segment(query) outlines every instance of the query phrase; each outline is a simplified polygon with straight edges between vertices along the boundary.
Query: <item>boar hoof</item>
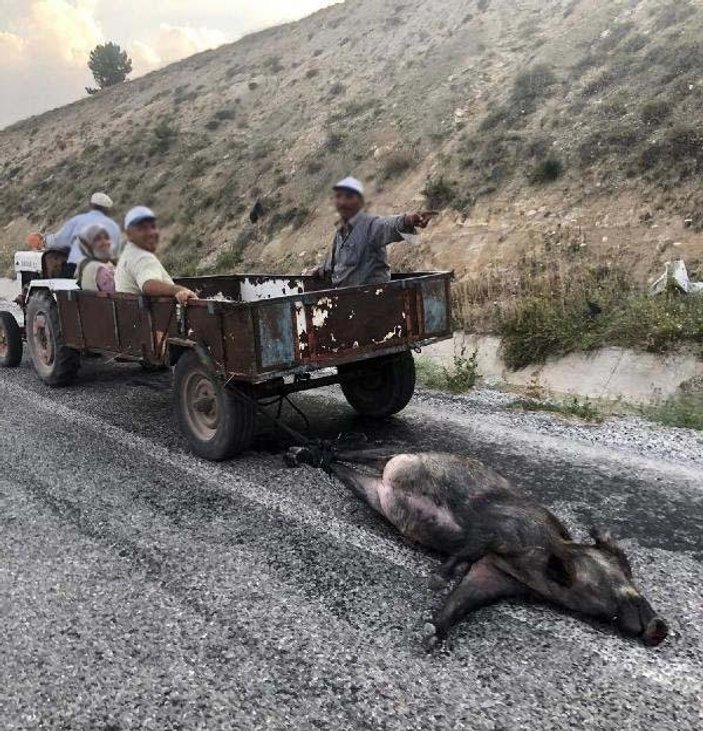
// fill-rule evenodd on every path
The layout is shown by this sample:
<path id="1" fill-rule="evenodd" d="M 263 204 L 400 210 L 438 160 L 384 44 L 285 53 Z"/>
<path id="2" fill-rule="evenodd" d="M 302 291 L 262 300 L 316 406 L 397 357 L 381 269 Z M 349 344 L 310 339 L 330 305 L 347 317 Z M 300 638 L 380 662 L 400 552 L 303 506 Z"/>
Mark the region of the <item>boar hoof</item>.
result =
<path id="1" fill-rule="evenodd" d="M 317 467 L 321 465 L 321 456 L 317 448 L 310 446 L 290 448 L 284 456 L 284 461 L 287 466 L 293 468 L 303 465 L 307 465 Z"/>
<path id="2" fill-rule="evenodd" d="M 299 462 L 296 454 L 290 451 L 284 455 L 284 463 L 286 467 L 291 468 L 297 468 L 301 466 L 301 462 Z"/>
<path id="3" fill-rule="evenodd" d="M 429 650 L 433 650 L 439 645 L 441 641 L 437 632 L 437 629 L 435 625 L 431 623 L 426 623 L 423 628 L 422 634 L 425 647 Z"/>
<path id="4" fill-rule="evenodd" d="M 439 591 L 444 589 L 448 586 L 448 582 L 447 578 L 442 575 L 438 573 L 434 573 L 429 576 L 428 580 L 428 584 L 431 590 L 435 591 Z"/>

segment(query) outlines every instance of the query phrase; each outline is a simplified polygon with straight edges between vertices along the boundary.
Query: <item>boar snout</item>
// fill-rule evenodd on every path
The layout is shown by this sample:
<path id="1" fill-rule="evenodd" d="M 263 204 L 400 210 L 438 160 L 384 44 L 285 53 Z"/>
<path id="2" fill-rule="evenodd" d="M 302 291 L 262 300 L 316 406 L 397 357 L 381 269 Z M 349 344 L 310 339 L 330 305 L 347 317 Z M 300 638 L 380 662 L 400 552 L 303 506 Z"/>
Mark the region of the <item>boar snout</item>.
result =
<path id="1" fill-rule="evenodd" d="M 668 637 L 668 627 L 664 620 L 659 617 L 654 617 L 648 624 L 642 638 L 646 646 L 650 647 L 654 647 L 662 643 Z"/>
<path id="2" fill-rule="evenodd" d="M 647 601 L 641 597 L 637 597 L 622 604 L 618 613 L 617 624 L 623 632 L 629 635 L 641 638 L 645 645 L 652 647 L 659 645 L 665 640 L 668 634 L 668 628 L 664 620 L 656 614 Z"/>

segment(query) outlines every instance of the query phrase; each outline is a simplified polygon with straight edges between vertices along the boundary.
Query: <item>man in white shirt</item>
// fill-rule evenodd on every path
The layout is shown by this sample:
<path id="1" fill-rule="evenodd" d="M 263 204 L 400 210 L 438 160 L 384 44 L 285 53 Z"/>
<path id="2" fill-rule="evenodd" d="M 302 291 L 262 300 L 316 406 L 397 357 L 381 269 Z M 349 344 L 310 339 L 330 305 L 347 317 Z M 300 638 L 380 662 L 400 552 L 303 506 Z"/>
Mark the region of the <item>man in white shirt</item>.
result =
<path id="1" fill-rule="evenodd" d="M 119 255 L 121 247 L 121 232 L 117 223 L 109 217 L 108 213 L 113 206 L 113 202 L 110 197 L 103 193 L 94 193 L 90 201 L 91 209 L 68 220 L 57 233 L 46 235 L 45 244 L 48 250 L 70 250 L 65 271 L 65 276 L 73 276 L 76 266 L 83 256 L 80 250 L 78 234 L 90 225 L 99 225 L 107 231 L 110 238 L 112 249 L 112 258 L 116 260 Z"/>
<path id="2" fill-rule="evenodd" d="M 127 213 L 125 220 L 125 230 L 128 239 L 121 254 L 115 273 L 116 292 L 132 294 L 142 294 L 155 297 L 174 297 L 181 304 L 185 304 L 191 299 L 197 299 L 197 295 L 187 288 L 174 284 L 172 279 L 155 254 L 158 247 L 160 235 L 155 214 L 149 208 L 138 206 Z"/>

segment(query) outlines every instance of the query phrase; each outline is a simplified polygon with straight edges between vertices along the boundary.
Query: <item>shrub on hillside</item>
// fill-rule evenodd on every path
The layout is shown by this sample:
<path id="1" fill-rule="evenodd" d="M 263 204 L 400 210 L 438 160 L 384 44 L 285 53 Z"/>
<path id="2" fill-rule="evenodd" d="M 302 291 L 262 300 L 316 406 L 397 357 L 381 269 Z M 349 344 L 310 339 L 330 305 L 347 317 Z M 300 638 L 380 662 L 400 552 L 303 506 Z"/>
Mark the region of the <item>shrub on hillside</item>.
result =
<path id="1" fill-rule="evenodd" d="M 330 132 L 327 137 L 323 145 L 323 149 L 328 152 L 335 152 L 339 151 L 342 147 L 344 143 L 344 137 L 342 134 L 334 132 Z"/>
<path id="2" fill-rule="evenodd" d="M 168 118 L 162 118 L 152 130 L 152 139 L 149 151 L 150 155 L 157 154 L 163 154 L 168 151 L 175 141 L 178 135 L 178 130 Z"/>
<path id="3" fill-rule="evenodd" d="M 658 126 L 669 117 L 672 111 L 672 103 L 667 100 L 652 100 L 643 104 L 640 113 L 641 118 L 644 124 L 651 127 Z"/>
<path id="4" fill-rule="evenodd" d="M 547 64 L 538 64 L 518 74 L 513 83 L 511 98 L 512 104 L 520 106 L 523 112 L 528 113 L 534 111 L 537 101 L 546 97 L 551 89 L 557 81 L 555 74 Z"/>
<path id="5" fill-rule="evenodd" d="M 234 109 L 228 108 L 224 108 L 214 113 L 213 118 L 220 121 L 227 121 L 235 119 L 236 113 Z"/>
<path id="6" fill-rule="evenodd" d="M 544 184 L 554 182 L 560 178 L 564 171 L 564 164 L 558 157 L 551 155 L 537 163 L 529 176 L 532 183 L 539 184 Z"/>
<path id="7" fill-rule="evenodd" d="M 264 160 L 268 158 L 274 149 L 273 143 L 266 141 L 258 141 L 253 147 L 251 151 L 251 156 L 253 160 Z"/>
<path id="8" fill-rule="evenodd" d="M 279 56 L 272 56 L 265 61 L 264 65 L 267 71 L 272 74 L 277 74 L 284 70 L 284 67 Z"/>
<path id="9" fill-rule="evenodd" d="M 428 207 L 432 209 L 442 209 L 451 207 L 455 202 L 457 198 L 457 183 L 449 180 L 442 175 L 436 177 L 428 179 L 423 191 Z"/>
<path id="10" fill-rule="evenodd" d="M 416 156 L 411 152 L 407 150 L 396 150 L 387 155 L 383 161 L 381 173 L 381 177 L 384 181 L 398 177 L 412 168 L 416 163 Z"/>

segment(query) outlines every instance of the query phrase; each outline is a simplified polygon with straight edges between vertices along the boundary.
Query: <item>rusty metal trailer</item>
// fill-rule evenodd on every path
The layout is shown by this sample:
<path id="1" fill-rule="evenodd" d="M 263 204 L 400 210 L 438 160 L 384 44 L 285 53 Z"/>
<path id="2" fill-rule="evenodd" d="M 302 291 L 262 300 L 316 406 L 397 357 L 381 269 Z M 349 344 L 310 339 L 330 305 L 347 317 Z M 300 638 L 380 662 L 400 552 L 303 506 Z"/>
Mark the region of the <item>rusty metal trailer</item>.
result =
<path id="1" fill-rule="evenodd" d="M 381 418 L 400 412 L 411 400 L 416 383 L 412 349 L 451 337 L 450 272 L 397 275 L 388 284 L 330 290 L 313 278 L 256 275 L 189 278 L 178 281 L 199 294 L 199 299 L 181 307 L 170 299 L 80 291 L 72 280 L 34 278 L 25 285 L 25 337 L 35 370 L 48 385 L 60 386 L 75 381 L 82 353 L 100 353 L 140 362 L 146 367 L 174 366 L 174 397 L 179 424 L 195 454 L 211 460 L 224 460 L 246 449 L 253 438 L 259 400 L 339 383 L 349 404 L 363 415 Z M 0 358 L 0 365 L 17 365 L 16 333 L 8 335 L 7 319 L 0 318 L 0 345 L 12 351 L 12 358 Z"/>

